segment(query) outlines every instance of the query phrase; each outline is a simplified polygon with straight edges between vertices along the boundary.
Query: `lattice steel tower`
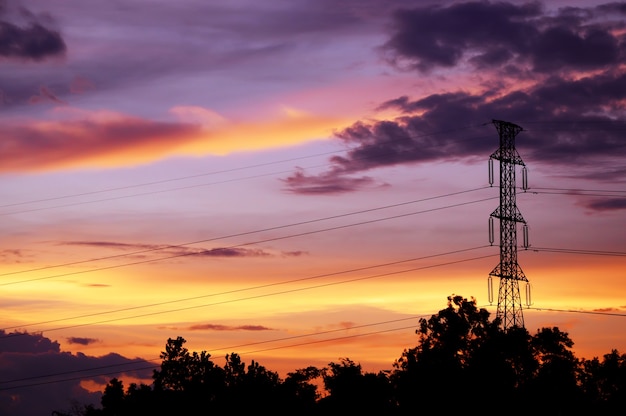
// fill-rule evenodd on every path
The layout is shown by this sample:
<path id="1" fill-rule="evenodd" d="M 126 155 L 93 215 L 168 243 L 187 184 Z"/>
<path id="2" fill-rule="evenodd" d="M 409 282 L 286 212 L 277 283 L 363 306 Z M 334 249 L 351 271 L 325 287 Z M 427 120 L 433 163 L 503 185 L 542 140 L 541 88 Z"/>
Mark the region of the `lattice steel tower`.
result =
<path id="1" fill-rule="evenodd" d="M 519 286 L 519 281 L 528 282 L 528 281 L 517 261 L 517 223 L 523 223 L 524 247 L 528 247 L 528 229 L 525 221 L 516 205 L 516 165 L 522 165 L 523 189 L 527 190 L 527 170 L 515 147 L 515 136 L 524 129 L 513 123 L 497 120 L 492 120 L 499 134 L 500 147 L 489 158 L 489 182 L 493 186 L 493 159 L 500 161 L 500 206 L 489 216 L 489 242 L 493 244 L 493 218 L 499 218 L 500 240 L 500 263 L 489 273 L 489 302 L 493 301 L 492 283 L 491 278 L 496 277 L 500 278 L 496 318 L 501 318 L 501 322 L 505 330 L 512 327 L 524 327 L 524 323 Z M 526 286 L 527 305 L 530 299 L 529 286 Z"/>

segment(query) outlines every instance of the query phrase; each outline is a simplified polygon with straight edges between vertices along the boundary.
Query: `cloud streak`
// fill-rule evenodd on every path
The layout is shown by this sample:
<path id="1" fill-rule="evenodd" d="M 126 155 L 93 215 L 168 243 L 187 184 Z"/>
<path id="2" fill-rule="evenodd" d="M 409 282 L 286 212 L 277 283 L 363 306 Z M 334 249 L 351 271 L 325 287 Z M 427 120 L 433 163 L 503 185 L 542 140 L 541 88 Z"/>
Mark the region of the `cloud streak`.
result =
<path id="1" fill-rule="evenodd" d="M 217 324 L 197 324 L 189 327 L 186 329 L 193 331 L 271 331 L 274 329 L 260 325 L 249 325 L 233 326 Z"/>
<path id="2" fill-rule="evenodd" d="M 117 242 L 95 241 L 64 241 L 59 243 L 60 245 L 77 246 L 100 248 L 111 248 L 116 250 L 133 251 L 128 255 L 134 255 L 140 257 L 145 257 L 149 253 L 154 253 L 162 255 L 185 256 L 214 257 L 232 258 L 237 257 L 268 257 L 274 255 L 261 249 L 254 249 L 238 247 L 218 247 L 209 249 L 189 247 L 181 245 L 177 246 L 150 244 L 134 244 Z M 302 254 L 298 252 L 281 254 L 295 256 Z"/>

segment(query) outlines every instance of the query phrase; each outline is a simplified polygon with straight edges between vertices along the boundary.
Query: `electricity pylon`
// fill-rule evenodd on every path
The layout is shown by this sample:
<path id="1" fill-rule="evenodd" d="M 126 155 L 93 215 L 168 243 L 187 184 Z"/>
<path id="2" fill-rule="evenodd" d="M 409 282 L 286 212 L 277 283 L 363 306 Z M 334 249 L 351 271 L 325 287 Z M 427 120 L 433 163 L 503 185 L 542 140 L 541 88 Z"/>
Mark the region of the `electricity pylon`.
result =
<path id="1" fill-rule="evenodd" d="M 489 158 L 489 182 L 493 186 L 493 159 L 500 161 L 500 205 L 489 217 L 489 229 L 490 243 L 493 243 L 493 218 L 499 218 L 500 240 L 500 263 L 489 273 L 489 301 L 492 302 L 491 278 L 496 277 L 500 278 L 496 318 L 501 318 L 501 323 L 506 330 L 512 327 L 524 327 L 524 321 L 520 296 L 519 281 L 528 282 L 528 281 L 517 261 L 517 223 L 524 223 L 524 247 L 528 247 L 527 235 L 528 229 L 525 221 L 516 205 L 516 172 L 515 165 L 522 165 L 523 189 L 527 190 L 527 179 L 526 168 L 515 147 L 515 136 L 524 129 L 518 125 L 508 122 L 497 120 L 492 120 L 499 134 L 500 147 Z M 529 286 L 527 286 L 527 305 L 529 302 Z"/>

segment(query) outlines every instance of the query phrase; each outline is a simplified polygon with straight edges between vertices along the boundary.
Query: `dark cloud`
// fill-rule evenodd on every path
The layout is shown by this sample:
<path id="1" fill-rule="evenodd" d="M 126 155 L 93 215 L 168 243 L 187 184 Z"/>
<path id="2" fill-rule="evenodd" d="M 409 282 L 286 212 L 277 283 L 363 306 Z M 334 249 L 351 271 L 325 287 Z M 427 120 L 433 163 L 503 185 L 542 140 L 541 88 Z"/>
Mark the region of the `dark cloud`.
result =
<path id="1" fill-rule="evenodd" d="M 252 325 L 232 326 L 216 324 L 196 324 L 198 325 L 193 325 L 187 328 L 188 330 L 199 331 L 197 330 L 224 331 L 265 331 L 272 330 L 274 329 L 259 325 Z"/>
<path id="2" fill-rule="evenodd" d="M 16 58 L 36 60 L 41 60 L 50 57 L 65 55 L 66 46 L 61 36 L 58 32 L 48 29 L 37 23 L 33 23 L 28 27 L 22 28 L 5 21 L 0 21 L 0 56 L 8 58 Z"/>
<path id="3" fill-rule="evenodd" d="M 112 378 L 126 375 L 144 380 L 150 380 L 152 370 L 145 360 L 137 359 L 129 359 L 114 353 L 99 357 L 88 356 L 81 353 L 74 354 L 61 351 L 59 343 L 51 340 L 42 335 L 17 332 L 10 333 L 0 330 L 0 368 L 2 368 L 2 380 L 0 380 L 0 414 L 15 416 L 48 415 L 54 410 L 69 410 L 74 402 L 99 405 L 101 393 L 91 393 L 81 386 L 81 381 L 91 381 L 103 384 Z M 75 340 L 88 340 L 81 338 L 71 338 Z"/>
<path id="4" fill-rule="evenodd" d="M 30 334 L 26 332 L 17 332 L 7 333 L 3 330 L 0 330 L 0 354 L 5 353 L 10 353 L 14 352 L 19 353 L 31 353 L 35 354 L 40 353 L 60 353 L 60 344 L 56 341 L 52 341 L 40 334 Z"/>
<path id="5" fill-rule="evenodd" d="M 553 163 L 562 166 L 590 167 L 607 158 L 617 159 L 626 157 L 626 143 L 623 139 L 626 123 L 623 98 L 626 94 L 626 74 L 611 70 L 580 78 L 554 76 L 523 90 L 513 90 L 496 94 L 492 91 L 475 94 L 463 91 L 429 95 L 415 100 L 405 96 L 396 98 L 381 104 L 380 109 L 395 109 L 405 114 L 394 119 L 369 122 L 358 122 L 335 134 L 351 148 L 342 156 L 333 156 L 329 170 L 316 176 L 307 176 L 300 169 L 284 181 L 295 191 L 317 193 L 348 192 L 373 183 L 371 177 L 354 183 L 350 175 L 385 166 L 435 161 L 486 159 L 498 146 L 497 133 L 490 121 L 496 119 L 516 123 L 524 129 L 516 139 L 523 159 L 527 161 Z M 613 169 L 613 177 L 607 177 L 611 173 L 603 168 L 602 173 L 606 179 L 623 180 L 623 170 Z M 597 169 L 584 174 L 597 175 Z"/>
<path id="6" fill-rule="evenodd" d="M 598 199 L 588 203 L 587 206 L 589 208 L 596 211 L 611 211 L 626 210 L 626 198 L 607 198 L 605 199 Z"/>
<path id="7" fill-rule="evenodd" d="M 15 105 L 43 103 L 57 104 L 65 104 L 65 101 L 52 91 L 60 91 L 64 93 L 67 88 L 61 86 L 57 83 L 41 85 L 41 83 L 50 81 L 50 67 L 41 63 L 42 61 L 61 58 L 65 57 L 67 50 L 66 44 L 59 31 L 53 28 L 53 19 L 46 13 L 35 14 L 14 1 L 2 1 L 0 9 L 0 61 L 12 61 L 0 78 L 0 105 L 4 108 Z M 41 75 L 35 79 L 23 75 L 32 73 L 39 70 Z M 22 65 L 26 71 L 15 70 L 17 65 Z M 33 62 L 39 64 L 34 66 Z"/>
<path id="8" fill-rule="evenodd" d="M 608 64 L 617 63 L 620 58 L 620 48 L 618 39 L 607 29 L 593 28 L 580 31 L 575 29 L 560 26 L 547 29 L 537 39 L 537 44 L 534 48 L 532 58 L 534 69 L 543 72 L 559 70 L 565 66 L 581 69 L 591 69 L 603 67 Z"/>
<path id="9" fill-rule="evenodd" d="M 453 119 L 455 125 L 468 126 L 473 122 L 495 118 L 515 122 L 526 130 L 520 138 L 527 155 L 534 160 L 565 164 L 577 163 L 584 159 L 603 157 L 618 157 L 626 154 L 626 144 L 621 138 L 626 126 L 626 120 L 621 116 L 622 98 L 626 92 L 626 75 L 611 72 L 583 78 L 577 80 L 555 77 L 526 91 L 513 91 L 494 99 L 487 95 L 474 95 L 467 93 L 456 93 L 430 96 L 414 102 L 407 101 L 402 105 L 396 104 L 405 111 L 422 110 L 421 116 L 410 116 L 394 121 L 402 130 L 414 136 L 422 131 L 445 131 Z M 421 151 L 416 157 L 430 159 L 439 158 L 443 146 L 447 155 L 455 157 L 467 157 L 484 152 L 489 144 L 485 141 L 465 142 L 451 136 L 450 139 L 438 138 L 434 143 L 426 143 L 422 140 L 412 142 L 425 146 L 430 145 L 440 150 Z M 360 141 L 347 131 L 343 139 L 355 142 Z M 399 140 L 407 140 L 402 135 Z"/>
<path id="10" fill-rule="evenodd" d="M 603 5 L 599 5 L 596 9 L 600 12 L 609 13 L 620 13 L 626 15 L 626 3 L 622 2 L 612 2 L 614 3 L 608 3 Z"/>
<path id="11" fill-rule="evenodd" d="M 540 2 L 521 3 L 476 1 L 474 2 L 456 3 L 447 6 L 433 5 L 411 9 L 398 10 L 394 15 L 395 24 L 393 34 L 385 46 L 392 60 L 397 63 L 408 62 L 411 67 L 424 71 L 440 67 L 452 68 L 466 60 L 480 68 L 501 66 L 512 61 L 528 65 L 535 71 L 546 72 L 566 69 L 594 69 L 621 62 L 624 54 L 624 45 L 614 31 L 616 23 L 608 22 L 600 23 L 593 19 L 597 14 L 623 12 L 617 5 L 601 9 L 563 8 L 555 14 L 547 12 Z"/>
<path id="12" fill-rule="evenodd" d="M 100 342 L 100 340 L 92 338 L 71 337 L 66 339 L 66 341 L 70 344 L 89 345 L 91 344 Z"/>
<path id="13" fill-rule="evenodd" d="M 30 60 L 39 61 L 47 58 L 63 56 L 66 52 L 66 45 L 61 35 L 58 31 L 46 26 L 32 13 L 21 6 L 18 16 L 10 14 L 5 2 L 3 2 L 0 12 L 0 56 L 5 58 L 12 59 Z M 16 18 L 19 20 L 25 20 L 25 23 L 21 25 L 9 19 Z"/>
<path id="14" fill-rule="evenodd" d="M 534 18 L 540 15 L 541 9 L 537 2 L 520 6 L 502 2 L 494 4 L 486 2 L 457 3 L 447 7 L 429 6 L 408 10 L 399 10 L 394 15 L 395 22 L 393 35 L 386 45 L 397 57 L 412 61 L 415 67 L 425 71 L 437 66 L 454 67 L 470 48 L 483 53 L 491 49 L 529 48 L 528 39 L 536 37 L 536 27 L 525 19 Z"/>
<path id="15" fill-rule="evenodd" d="M 301 251 L 297 250 L 299 251 L 294 251 L 282 252 L 282 255 L 286 257 L 299 257 L 304 255 L 308 255 L 310 253 L 303 251 Z"/>

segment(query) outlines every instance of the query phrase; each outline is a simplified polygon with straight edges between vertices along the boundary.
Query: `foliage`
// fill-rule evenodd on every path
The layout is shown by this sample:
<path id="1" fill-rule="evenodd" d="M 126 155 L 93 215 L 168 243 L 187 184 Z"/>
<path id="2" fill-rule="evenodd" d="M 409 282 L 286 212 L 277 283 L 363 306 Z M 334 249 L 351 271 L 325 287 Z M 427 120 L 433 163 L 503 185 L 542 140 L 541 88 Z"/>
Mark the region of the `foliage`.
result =
<path id="1" fill-rule="evenodd" d="M 578 360 L 571 349 L 574 344 L 568 334 L 556 328 L 541 328 L 533 336 L 524 328 L 503 329 L 498 319 L 490 320 L 487 310 L 477 308 L 475 300 L 453 295 L 448 298 L 447 307 L 428 319 L 421 319 L 416 330 L 418 345 L 404 350 L 393 366 L 393 370 L 376 373 L 363 372 L 361 365 L 348 358 L 342 358 L 324 368 L 308 367 L 289 373 L 284 380 L 254 360 L 247 366 L 236 353 L 227 354 L 224 367 L 217 366 L 207 352 L 189 352 L 182 337 L 167 340 L 160 369 L 154 371 L 152 385 L 132 384 L 125 390 L 121 380 L 113 377 L 103 390 L 100 408 L 76 405 L 68 412 L 52 412 L 58 416 L 87 416 L 239 414 L 266 412 L 276 415 L 299 415 L 370 414 L 390 415 L 419 414 L 435 405 L 441 413 L 461 412 L 466 415 L 483 414 L 488 410 L 505 411 L 508 415 L 543 414 L 615 414 L 626 407 L 626 355 L 614 350 L 601 359 Z M 318 391 L 321 380 L 325 394 Z"/>

